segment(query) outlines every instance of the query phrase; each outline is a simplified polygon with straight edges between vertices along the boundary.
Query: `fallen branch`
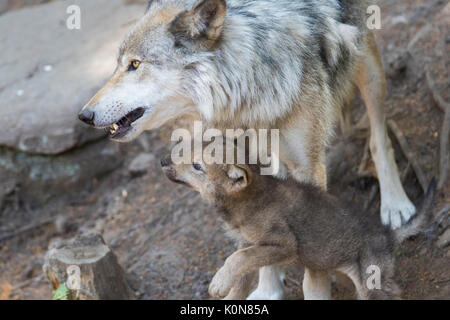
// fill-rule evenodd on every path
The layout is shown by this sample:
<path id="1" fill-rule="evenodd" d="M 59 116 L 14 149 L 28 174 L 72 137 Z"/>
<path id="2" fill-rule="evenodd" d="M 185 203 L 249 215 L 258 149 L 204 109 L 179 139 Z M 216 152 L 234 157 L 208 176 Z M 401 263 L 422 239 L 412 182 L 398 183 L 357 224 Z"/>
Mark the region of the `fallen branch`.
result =
<path id="1" fill-rule="evenodd" d="M 402 184 L 404 185 L 409 174 L 411 170 L 411 165 L 409 162 L 401 177 Z"/>
<path id="2" fill-rule="evenodd" d="M 364 205 L 364 211 L 366 211 L 371 207 L 377 196 L 379 192 L 379 188 L 377 184 L 376 184 L 374 185 L 373 185 L 370 191 L 370 192 L 369 196 Z"/>
<path id="3" fill-rule="evenodd" d="M 38 283 L 44 279 L 44 274 L 42 274 L 34 278 L 30 279 L 18 284 L 19 285 L 14 286 L 13 291 L 19 290 L 25 287 L 27 287 L 32 285 Z"/>
<path id="4" fill-rule="evenodd" d="M 438 189 L 442 189 L 447 179 L 449 168 L 449 160 L 450 156 L 449 151 L 450 121 L 450 104 L 445 101 L 439 93 L 429 71 L 427 69 L 426 74 L 427 83 L 432 95 L 432 97 L 435 103 L 445 114 L 441 132 L 440 147 L 440 153 L 439 166 L 440 170 L 439 176 Z"/>
<path id="5" fill-rule="evenodd" d="M 432 96 L 433 99 L 436 104 L 441 110 L 441 111 L 445 112 L 450 109 L 450 103 L 448 103 L 443 99 L 438 90 L 433 79 L 432 78 L 429 71 L 427 69 L 426 74 L 427 84 L 431 92 Z"/>
<path id="6" fill-rule="evenodd" d="M 370 137 L 368 137 L 365 144 L 363 156 L 361 160 L 360 164 L 358 168 L 358 176 L 361 177 L 366 176 L 367 174 L 367 170 L 366 170 L 368 163 L 370 159 L 370 152 L 369 148 L 370 144 Z"/>
<path id="7" fill-rule="evenodd" d="M 441 211 L 436 214 L 435 223 L 439 226 L 443 228 L 444 230 L 449 227 L 450 209 L 450 205 L 446 205 Z"/>
<path id="8" fill-rule="evenodd" d="M 436 239 L 439 235 L 441 230 L 446 230 L 450 224 L 450 214 L 449 216 L 450 208 L 450 204 L 447 204 L 442 210 L 436 214 L 435 215 L 433 223 L 426 229 L 424 233 L 428 238 L 432 239 Z"/>
<path id="9" fill-rule="evenodd" d="M 394 134 L 405 156 L 412 167 L 421 186 L 424 193 L 426 193 L 428 187 L 428 183 L 426 178 L 413 153 L 410 148 L 405 136 L 404 136 L 402 132 L 394 120 L 391 119 L 387 121 L 388 126 Z"/>

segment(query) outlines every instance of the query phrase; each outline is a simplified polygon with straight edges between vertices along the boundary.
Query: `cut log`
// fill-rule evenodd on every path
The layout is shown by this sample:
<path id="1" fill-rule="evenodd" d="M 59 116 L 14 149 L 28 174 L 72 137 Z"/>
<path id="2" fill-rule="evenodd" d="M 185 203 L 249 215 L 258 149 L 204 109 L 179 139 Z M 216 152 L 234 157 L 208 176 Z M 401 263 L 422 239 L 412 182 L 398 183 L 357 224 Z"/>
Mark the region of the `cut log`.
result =
<path id="1" fill-rule="evenodd" d="M 101 235 L 95 233 L 77 237 L 73 240 L 55 245 L 47 252 L 43 269 L 53 288 L 55 290 L 65 285 L 68 289 L 67 299 L 72 300 L 128 300 L 134 297 L 133 293 L 127 282 L 125 273 L 119 264 L 115 255 L 105 243 Z"/>

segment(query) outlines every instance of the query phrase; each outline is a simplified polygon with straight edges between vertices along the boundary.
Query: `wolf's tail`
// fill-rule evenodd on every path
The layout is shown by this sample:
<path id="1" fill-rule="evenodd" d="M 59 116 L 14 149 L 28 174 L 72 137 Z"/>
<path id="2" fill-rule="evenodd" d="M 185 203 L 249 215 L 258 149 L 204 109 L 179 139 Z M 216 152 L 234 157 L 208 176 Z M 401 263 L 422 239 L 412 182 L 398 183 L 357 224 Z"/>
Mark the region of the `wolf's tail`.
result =
<path id="1" fill-rule="evenodd" d="M 429 185 L 428 189 L 426 193 L 420 209 L 415 217 L 408 223 L 400 229 L 394 231 L 396 241 L 399 245 L 408 238 L 418 234 L 424 231 L 430 224 L 432 220 L 432 214 L 430 209 L 434 201 L 437 185 L 436 180 L 437 179 L 433 178 Z"/>

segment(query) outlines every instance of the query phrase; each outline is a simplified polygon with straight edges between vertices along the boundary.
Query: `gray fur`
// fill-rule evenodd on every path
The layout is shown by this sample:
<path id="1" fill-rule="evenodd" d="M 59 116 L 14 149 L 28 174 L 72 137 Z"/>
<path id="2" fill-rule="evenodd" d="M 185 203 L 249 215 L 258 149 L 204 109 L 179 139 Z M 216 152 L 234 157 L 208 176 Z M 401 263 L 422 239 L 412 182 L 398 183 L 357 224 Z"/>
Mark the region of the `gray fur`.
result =
<path id="1" fill-rule="evenodd" d="M 279 129 L 280 139 L 279 158 L 286 163 L 290 174 L 300 181 L 315 183 L 326 189 L 325 149 L 331 135 L 340 108 L 352 95 L 355 83 L 361 92 L 368 111 L 371 127 L 371 150 L 379 177 L 381 198 L 381 215 L 383 223 L 397 229 L 415 214 L 416 210 L 403 189 L 386 129 L 384 101 L 386 92 L 383 67 L 373 35 L 365 26 L 368 0 L 226 0 L 226 11 L 223 6 L 225 0 L 153 0 L 147 12 L 134 26 L 120 48 L 117 68 L 110 80 L 82 110 L 93 118 L 79 117 L 97 128 L 111 127 L 111 136 L 115 141 L 128 142 L 139 136 L 143 131 L 156 129 L 173 119 L 187 115 L 203 120 L 206 125 L 222 129 L 250 128 Z M 119 121 L 138 108 L 146 112 L 128 126 L 124 135 L 113 136 Z M 305 290 L 305 297 L 327 298 L 328 285 L 310 285 L 324 288 L 310 296 Z M 137 70 L 129 67 L 135 60 L 141 62 Z M 262 282 L 278 282 L 276 278 Z M 306 283 L 318 282 L 311 278 Z"/>
<path id="2" fill-rule="evenodd" d="M 188 0 L 169 0 L 154 2 L 145 16 L 123 43 L 120 52 L 136 51 L 140 56 L 151 61 L 159 61 L 166 66 L 168 60 L 176 68 L 184 68 L 182 83 L 184 93 L 191 98 L 198 107 L 204 119 L 213 122 L 239 119 L 241 126 L 251 126 L 255 123 L 270 124 L 287 115 L 295 108 L 307 110 L 310 105 L 309 97 L 317 95 L 317 86 L 323 93 L 323 104 L 316 107 L 327 113 L 329 99 L 334 102 L 332 107 L 337 107 L 346 94 L 349 71 L 356 66 L 366 29 L 361 27 L 364 20 L 362 1 L 305 0 L 299 1 L 283 0 L 239 1 L 227 0 L 227 11 L 222 34 L 214 50 L 200 50 L 186 39 L 179 39 L 178 35 L 168 34 L 170 27 L 163 25 L 150 25 L 146 22 L 163 9 L 172 6 L 177 7 L 180 13 L 190 10 L 196 1 Z"/>

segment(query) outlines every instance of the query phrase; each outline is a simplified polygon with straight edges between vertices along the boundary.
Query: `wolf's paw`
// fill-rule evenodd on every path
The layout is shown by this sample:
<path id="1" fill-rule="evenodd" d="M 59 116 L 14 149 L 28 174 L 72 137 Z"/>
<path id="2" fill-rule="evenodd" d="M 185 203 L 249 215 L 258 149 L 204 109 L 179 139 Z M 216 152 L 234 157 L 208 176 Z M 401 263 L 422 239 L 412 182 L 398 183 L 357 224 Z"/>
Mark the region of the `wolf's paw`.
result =
<path id="1" fill-rule="evenodd" d="M 282 288 L 278 288 L 273 290 L 262 290 L 258 288 L 256 290 L 251 293 L 247 300 L 282 300 L 284 295 L 284 292 Z"/>
<path id="2" fill-rule="evenodd" d="M 383 225 L 390 226 L 393 230 L 401 228 L 405 224 L 415 215 L 416 209 L 409 199 L 407 199 L 402 201 L 390 203 L 388 202 L 382 204 L 381 209 L 381 218 Z"/>
<path id="3" fill-rule="evenodd" d="M 212 297 L 217 298 L 221 298 L 226 297 L 231 290 L 234 284 L 234 279 L 227 268 L 224 266 L 217 272 L 210 284 L 209 289 L 209 293 Z"/>

